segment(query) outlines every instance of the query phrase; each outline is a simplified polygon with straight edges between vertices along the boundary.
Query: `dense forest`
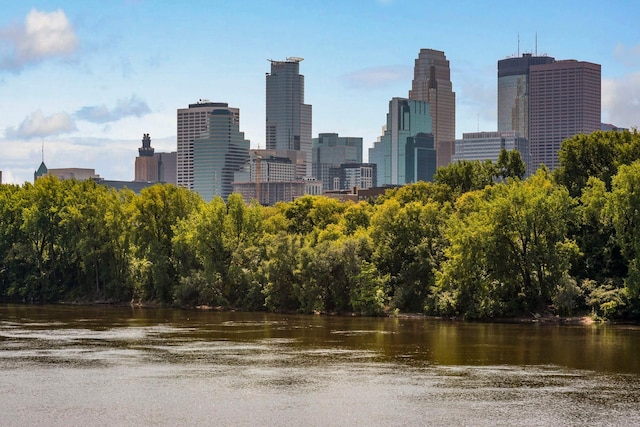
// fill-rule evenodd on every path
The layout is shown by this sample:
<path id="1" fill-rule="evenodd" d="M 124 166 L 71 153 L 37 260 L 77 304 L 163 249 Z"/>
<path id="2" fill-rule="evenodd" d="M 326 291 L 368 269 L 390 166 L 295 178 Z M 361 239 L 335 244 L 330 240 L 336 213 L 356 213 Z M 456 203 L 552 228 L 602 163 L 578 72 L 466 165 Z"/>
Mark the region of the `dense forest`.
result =
<path id="1" fill-rule="evenodd" d="M 503 151 L 498 162 L 459 162 L 438 170 L 433 183 L 422 182 L 392 189 L 378 199 L 352 203 L 319 196 L 309 196 L 271 207 L 244 204 L 240 195 L 231 195 L 226 203 L 219 197 L 207 204 L 195 193 L 170 185 L 154 185 L 137 195 L 128 190 L 116 191 L 89 181 L 62 181 L 50 176 L 22 185 L 0 185 L 0 300 L 22 302 L 93 301 L 126 302 L 135 301 L 182 306 L 211 306 L 250 310 L 374 314 L 405 312 L 472 318 L 504 317 L 544 312 L 566 315 L 588 312 L 600 318 L 639 319 L 640 313 L 640 134 L 636 130 L 578 135 L 562 143 L 559 168 L 552 173 L 543 168 L 524 180 L 524 166 L 518 153 Z"/>

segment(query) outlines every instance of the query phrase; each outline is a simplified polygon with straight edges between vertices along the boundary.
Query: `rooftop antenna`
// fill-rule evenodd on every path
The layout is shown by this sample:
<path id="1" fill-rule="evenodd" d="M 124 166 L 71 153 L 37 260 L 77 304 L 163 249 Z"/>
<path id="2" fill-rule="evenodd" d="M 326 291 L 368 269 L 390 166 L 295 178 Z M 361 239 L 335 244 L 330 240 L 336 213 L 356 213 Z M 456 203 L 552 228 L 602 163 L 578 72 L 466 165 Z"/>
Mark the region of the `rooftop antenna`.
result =
<path id="1" fill-rule="evenodd" d="M 41 143 L 41 149 L 42 163 L 44 163 L 44 141 L 42 138 Z"/>
<path id="2" fill-rule="evenodd" d="M 518 46 L 517 53 L 517 57 L 521 56 L 520 55 L 520 42 L 519 33 L 518 31 L 517 38 L 517 48 Z"/>
<path id="3" fill-rule="evenodd" d="M 538 49 L 537 44 L 538 46 L 537 35 L 537 31 L 535 34 L 535 56 L 539 55 L 538 54 Z"/>

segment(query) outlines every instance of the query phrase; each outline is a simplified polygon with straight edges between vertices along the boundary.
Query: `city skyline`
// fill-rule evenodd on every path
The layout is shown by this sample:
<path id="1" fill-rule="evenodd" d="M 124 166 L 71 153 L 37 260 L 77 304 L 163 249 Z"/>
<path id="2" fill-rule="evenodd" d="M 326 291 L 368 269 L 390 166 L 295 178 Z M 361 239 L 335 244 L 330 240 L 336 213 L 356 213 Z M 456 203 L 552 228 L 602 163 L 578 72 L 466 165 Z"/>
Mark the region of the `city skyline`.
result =
<path id="1" fill-rule="evenodd" d="M 232 4 L 191 1 L 188 6 L 125 0 L 107 5 L 64 1 L 6 2 L 0 22 L 0 116 L 0 166 L 4 183 L 28 182 L 40 162 L 42 142 L 45 147 L 45 161 L 51 168 L 90 167 L 107 179 L 132 180 L 140 135 L 149 133 L 158 152 L 176 151 L 176 110 L 203 98 L 240 108 L 243 117 L 240 129 L 254 148 L 265 148 L 264 73 L 269 72 L 269 59 L 304 57 L 300 72 L 305 78 L 305 103 L 313 105 L 312 137 L 328 132 L 363 138 L 365 154 L 381 133 L 390 98 L 405 97 L 411 88 L 414 60 L 422 48 L 444 51 L 451 68 L 451 79 L 456 96 L 456 138 L 467 132 L 496 131 L 497 61 L 524 52 L 602 64 L 602 121 L 624 127 L 640 126 L 640 30 L 628 17 L 638 10 L 634 1 L 620 1 L 610 5 L 595 1 L 555 3 L 547 2 L 495 2 L 493 7 L 468 1 L 434 8 L 420 1 L 306 2 L 304 6 L 288 1 L 269 3 L 243 1 Z M 607 31 L 593 32 L 593 28 L 611 28 Z"/>

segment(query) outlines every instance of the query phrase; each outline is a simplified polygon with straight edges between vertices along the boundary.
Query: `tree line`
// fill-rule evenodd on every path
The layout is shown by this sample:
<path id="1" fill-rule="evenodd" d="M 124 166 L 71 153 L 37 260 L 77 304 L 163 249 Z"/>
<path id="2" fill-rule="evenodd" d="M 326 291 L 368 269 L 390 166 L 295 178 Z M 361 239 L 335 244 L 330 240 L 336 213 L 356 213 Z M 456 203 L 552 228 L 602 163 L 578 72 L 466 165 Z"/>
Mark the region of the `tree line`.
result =
<path id="1" fill-rule="evenodd" d="M 603 318 L 637 319 L 640 315 L 640 134 L 636 130 L 578 135 L 563 142 L 559 155 L 560 167 L 552 173 L 543 167 L 524 180 L 524 164 L 517 152 L 502 152 L 497 162 L 458 162 L 438 170 L 432 183 L 421 182 L 392 189 L 374 201 L 342 202 L 323 196 L 308 196 L 270 207 L 244 203 L 239 194 L 205 203 L 196 193 L 170 185 L 153 185 L 137 195 L 128 190 L 115 191 L 92 181 L 59 180 L 48 176 L 23 185 L 0 185 L 0 299 L 15 302 L 102 301 L 118 302 L 139 301 L 181 306 L 210 306 L 254 310 L 382 315 L 394 311 L 469 318 L 505 317 L 544 311 L 567 315 L 586 311 Z"/>

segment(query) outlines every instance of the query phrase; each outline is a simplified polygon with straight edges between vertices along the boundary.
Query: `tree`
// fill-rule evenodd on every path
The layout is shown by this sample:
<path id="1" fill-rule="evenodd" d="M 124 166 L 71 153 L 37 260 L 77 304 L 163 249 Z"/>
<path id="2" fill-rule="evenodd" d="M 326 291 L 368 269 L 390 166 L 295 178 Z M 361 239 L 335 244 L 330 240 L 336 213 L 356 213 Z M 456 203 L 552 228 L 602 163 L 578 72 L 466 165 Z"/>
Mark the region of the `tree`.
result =
<path id="1" fill-rule="evenodd" d="M 263 283 L 263 290 L 265 297 L 265 305 L 269 311 L 294 311 L 300 309 L 300 303 L 296 295 L 296 288 L 299 284 L 298 277 L 299 263 L 302 240 L 300 236 L 283 233 L 265 236 L 265 247 L 266 255 L 260 269 L 260 273 Z"/>
<path id="2" fill-rule="evenodd" d="M 637 207 L 640 207 L 640 160 L 628 165 L 621 165 L 618 172 L 612 179 L 612 191 L 609 197 L 606 208 L 616 232 L 616 240 L 621 248 L 622 255 L 628 263 L 628 273 L 624 283 L 627 294 L 635 309 L 635 315 L 640 314 L 640 211 Z"/>
<path id="3" fill-rule="evenodd" d="M 526 175 L 526 166 L 518 150 L 507 151 L 504 147 L 500 152 L 496 166 L 497 172 L 497 176 L 503 180 L 507 180 L 508 178 L 521 179 Z"/>
<path id="4" fill-rule="evenodd" d="M 371 221 L 371 235 L 374 249 L 373 260 L 381 275 L 388 275 L 393 305 L 400 310 L 413 312 L 422 311 L 430 288 L 434 284 L 435 273 L 442 259 L 445 242 L 442 235 L 441 228 L 448 214 L 447 207 L 434 202 L 423 204 L 419 202 L 410 202 L 403 206 L 396 199 L 388 199 L 378 207 Z"/>
<path id="5" fill-rule="evenodd" d="M 173 298 L 173 289 L 179 279 L 177 272 L 178 268 L 178 262 L 175 256 L 172 243 L 174 232 L 174 227 L 180 219 L 186 218 L 202 201 L 198 195 L 186 189 L 173 186 L 157 184 L 142 190 L 141 194 L 134 199 L 134 207 L 132 215 L 133 233 L 136 252 L 138 259 L 146 261 L 149 265 L 147 276 L 143 278 L 142 289 L 144 298 L 157 300 L 163 303 L 171 303 Z"/>
<path id="6" fill-rule="evenodd" d="M 611 188 L 612 177 L 617 173 L 619 167 L 624 164 L 629 164 L 640 158 L 640 133 L 635 129 L 631 131 L 611 131 L 605 132 L 599 131 L 588 134 L 579 134 L 563 141 L 558 155 L 559 159 L 559 167 L 553 172 L 557 182 L 566 186 L 573 197 L 578 197 L 590 177 L 595 177 L 603 181 L 607 189 Z"/>
<path id="7" fill-rule="evenodd" d="M 434 182 L 438 184 L 447 184 L 454 192 L 458 196 L 466 192 L 480 189 L 493 184 L 493 178 L 498 174 L 495 165 L 489 160 L 484 162 L 476 161 L 459 161 L 438 169 L 434 177 Z"/>
<path id="8" fill-rule="evenodd" d="M 445 232 L 450 244 L 446 252 L 447 257 L 437 281 L 432 304 L 434 311 L 443 314 L 461 314 L 471 317 L 479 317 L 513 315 L 518 312 L 540 309 L 550 304 L 558 283 L 568 273 L 572 260 L 577 254 L 577 245 L 566 238 L 567 227 L 573 203 L 564 187 L 554 186 L 544 170 L 540 170 L 527 181 L 513 181 L 462 196 L 456 206 L 456 211 L 449 222 Z"/>

